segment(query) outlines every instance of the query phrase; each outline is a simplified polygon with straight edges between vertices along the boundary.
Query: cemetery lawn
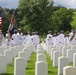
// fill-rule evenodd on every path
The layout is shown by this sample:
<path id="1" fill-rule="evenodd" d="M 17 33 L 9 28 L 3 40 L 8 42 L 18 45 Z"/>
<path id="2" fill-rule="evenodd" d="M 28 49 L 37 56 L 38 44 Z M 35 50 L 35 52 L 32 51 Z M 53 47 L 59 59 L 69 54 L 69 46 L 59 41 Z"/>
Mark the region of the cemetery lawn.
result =
<path id="1" fill-rule="evenodd" d="M 26 75 L 35 75 L 35 67 L 36 57 L 36 53 L 33 52 L 30 58 L 30 61 L 27 62 L 27 66 L 25 71 Z M 57 70 L 58 72 L 58 68 L 57 67 L 53 67 L 52 62 L 50 59 L 49 55 L 45 52 L 46 58 L 46 60 L 48 64 L 48 75 L 58 75 Z M 14 59 L 12 62 L 12 65 L 7 66 L 7 73 L 5 74 L 0 74 L 1 75 L 14 75 Z"/>
<path id="2" fill-rule="evenodd" d="M 36 57 L 36 53 L 33 52 L 30 58 L 30 61 L 27 62 L 27 66 L 25 71 L 26 75 L 35 75 L 35 67 Z M 48 54 L 45 52 L 46 57 L 46 61 L 48 64 L 48 75 L 58 75 L 58 68 L 57 67 L 53 67 L 53 64 Z M 6 70 L 6 74 L 0 74 L 1 75 L 14 75 L 14 60 L 12 60 L 12 65 L 8 65 Z M 72 62 L 70 65 L 69 63 L 69 66 L 73 66 Z"/>
<path id="3" fill-rule="evenodd" d="M 30 61 L 27 62 L 26 75 L 35 75 L 35 67 L 36 57 L 36 53 L 33 52 L 30 58 Z"/>

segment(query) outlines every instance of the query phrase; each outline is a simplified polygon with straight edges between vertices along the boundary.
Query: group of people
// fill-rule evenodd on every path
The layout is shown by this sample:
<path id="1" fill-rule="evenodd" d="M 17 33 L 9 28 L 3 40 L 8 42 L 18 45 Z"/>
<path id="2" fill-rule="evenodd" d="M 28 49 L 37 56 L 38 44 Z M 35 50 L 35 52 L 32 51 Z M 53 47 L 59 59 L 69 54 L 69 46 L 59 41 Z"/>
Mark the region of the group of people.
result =
<path id="1" fill-rule="evenodd" d="M 73 28 L 69 34 L 64 34 L 64 31 L 63 30 L 60 32 L 56 34 L 53 34 L 53 36 L 51 30 L 50 32 L 49 30 L 46 38 L 46 44 L 51 45 L 64 45 L 62 44 L 69 45 L 76 45 L 76 30 L 73 30 Z"/>
<path id="2" fill-rule="evenodd" d="M 17 29 L 19 30 L 15 30 L 13 35 L 11 36 L 9 31 L 7 31 L 6 36 L 5 40 L 6 38 L 6 44 L 7 46 L 14 45 L 12 46 L 21 45 L 24 41 L 26 44 L 27 45 L 33 44 L 35 47 L 35 49 L 40 42 L 40 38 L 37 31 L 35 32 L 30 33 L 30 32 L 31 31 L 27 32 L 27 35 L 23 35 L 22 31 L 20 30 L 22 29 Z M 71 32 L 70 33 L 65 35 L 63 29 L 60 33 L 54 34 L 52 36 L 52 32 L 50 31 L 49 30 L 46 38 L 46 44 L 51 45 L 64 45 L 62 44 L 69 45 L 76 45 L 76 30 L 71 30 Z M 0 30 L 0 47 L 2 44 L 3 39 L 4 41 L 4 35 L 2 34 L 2 30 Z"/>
<path id="3" fill-rule="evenodd" d="M 14 45 L 12 46 L 16 45 L 14 46 L 19 45 L 21 45 L 23 40 L 23 32 L 22 34 L 21 29 L 17 29 L 19 30 L 15 30 L 13 35 L 11 35 L 9 31 L 7 31 L 6 36 L 6 44 L 7 46 Z"/>
<path id="4" fill-rule="evenodd" d="M 30 30 L 29 33 L 28 31 L 25 39 L 26 45 L 33 44 L 35 47 L 35 49 L 40 42 L 40 38 L 37 31 L 35 32 L 30 33 Z"/>
<path id="5" fill-rule="evenodd" d="M 40 42 L 40 38 L 37 31 L 35 32 L 30 33 L 30 32 L 31 31 L 27 32 L 27 35 L 23 35 L 22 30 L 19 28 L 18 30 L 14 30 L 14 34 L 11 35 L 9 31 L 8 30 L 5 36 L 5 38 L 3 34 L 2 35 L 2 30 L 0 30 L 0 46 L 1 46 L 3 41 L 5 40 L 6 45 L 9 46 L 13 46 L 22 45 L 24 43 L 27 45 L 33 44 L 36 48 L 37 46 Z"/>
<path id="6" fill-rule="evenodd" d="M 13 35 L 12 35 L 10 39 L 10 34 L 11 33 L 7 32 L 6 37 L 6 45 L 10 46 L 8 45 L 14 45 L 14 46 L 18 45 L 22 45 L 23 42 L 25 42 L 27 46 L 28 45 L 33 44 L 36 48 L 37 46 L 40 42 L 40 40 L 37 30 L 36 32 L 32 32 L 32 36 L 30 33 L 30 32 L 31 31 L 27 32 L 27 35 L 23 35 L 23 32 L 22 34 L 21 29 L 19 29 L 17 30 L 19 31 L 15 30 Z"/>

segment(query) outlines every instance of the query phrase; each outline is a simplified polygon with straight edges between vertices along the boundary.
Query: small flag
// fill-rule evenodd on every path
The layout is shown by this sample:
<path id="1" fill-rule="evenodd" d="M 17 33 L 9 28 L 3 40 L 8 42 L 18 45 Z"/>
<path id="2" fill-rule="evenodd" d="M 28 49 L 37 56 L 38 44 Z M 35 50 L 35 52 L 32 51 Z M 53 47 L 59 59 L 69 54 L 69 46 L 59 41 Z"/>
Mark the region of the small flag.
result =
<path id="1" fill-rule="evenodd" d="M 14 27 L 13 23 L 10 23 L 8 30 L 12 36 L 13 33 L 14 35 Z"/>
<path id="2" fill-rule="evenodd" d="M 0 26 L 2 26 L 2 12 L 0 12 Z"/>
<path id="3" fill-rule="evenodd" d="M 11 20 L 8 30 L 10 33 L 12 37 L 12 34 L 14 34 L 14 26 L 15 22 L 14 13 L 14 11 L 11 18 Z"/>

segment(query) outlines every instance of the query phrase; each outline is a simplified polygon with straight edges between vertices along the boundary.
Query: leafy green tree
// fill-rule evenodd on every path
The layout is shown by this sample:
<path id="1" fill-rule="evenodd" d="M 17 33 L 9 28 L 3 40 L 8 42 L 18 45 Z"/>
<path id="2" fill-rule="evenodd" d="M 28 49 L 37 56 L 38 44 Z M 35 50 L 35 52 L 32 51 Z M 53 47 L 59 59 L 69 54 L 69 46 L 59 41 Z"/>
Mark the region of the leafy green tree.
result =
<path id="1" fill-rule="evenodd" d="M 6 34 L 9 26 L 10 20 L 10 16 L 5 14 L 6 13 L 3 13 L 3 17 L 2 20 L 3 18 L 2 28 L 3 34 Z"/>
<path id="2" fill-rule="evenodd" d="M 2 7 L 0 7 L 0 11 L 2 12 L 2 26 L 0 26 L 0 29 L 2 29 L 3 34 L 7 34 L 6 33 L 8 29 L 10 18 L 9 14 L 6 13 Z"/>
<path id="3" fill-rule="evenodd" d="M 22 17 L 22 21 L 21 19 L 20 24 L 24 26 L 25 28 L 29 27 L 29 30 L 32 31 L 37 31 L 42 34 L 46 33 L 50 28 L 51 20 L 50 16 L 51 18 L 53 11 L 53 2 L 50 3 L 48 0 L 20 0 L 18 10 L 19 8 L 19 13 L 18 11 L 19 15 L 23 16 Z"/>
<path id="4" fill-rule="evenodd" d="M 70 22 L 72 21 L 73 11 L 74 10 L 70 9 L 69 10 L 66 8 L 61 8 L 59 9 L 55 11 L 54 11 L 52 16 L 51 21 L 52 28 L 54 31 L 55 32 L 62 30 L 66 31 L 71 29 L 72 28 Z"/>
<path id="5" fill-rule="evenodd" d="M 75 29 L 76 29 L 76 12 L 75 10 L 73 17 L 73 21 L 71 23 L 72 28 Z"/>

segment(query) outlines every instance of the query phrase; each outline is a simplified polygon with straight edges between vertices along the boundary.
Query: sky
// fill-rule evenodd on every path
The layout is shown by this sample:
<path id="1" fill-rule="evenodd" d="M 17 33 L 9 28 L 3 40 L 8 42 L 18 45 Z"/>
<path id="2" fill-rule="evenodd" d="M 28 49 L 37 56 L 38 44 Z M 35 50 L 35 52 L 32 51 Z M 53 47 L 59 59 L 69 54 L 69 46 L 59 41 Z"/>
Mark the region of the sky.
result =
<path id="1" fill-rule="evenodd" d="M 55 5 L 58 5 L 63 6 L 69 8 L 74 8 L 72 9 L 76 8 L 76 0 L 54 0 Z"/>
<path id="2" fill-rule="evenodd" d="M 15 10 L 18 6 L 18 4 L 19 0 L 0 0 L 0 6 L 4 7 L 5 5 L 6 8 L 13 9 L 14 8 Z"/>
<path id="3" fill-rule="evenodd" d="M 54 0 L 55 5 L 63 6 L 69 8 L 76 8 L 76 0 Z M 0 6 L 4 7 L 5 5 L 6 8 L 13 9 L 14 8 L 15 10 L 18 6 L 18 4 L 19 0 L 0 0 Z"/>

